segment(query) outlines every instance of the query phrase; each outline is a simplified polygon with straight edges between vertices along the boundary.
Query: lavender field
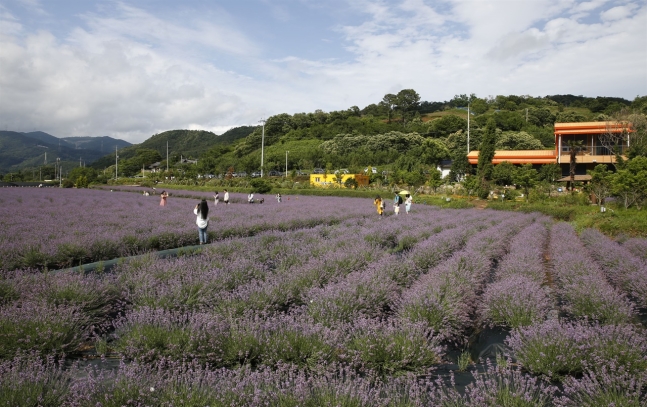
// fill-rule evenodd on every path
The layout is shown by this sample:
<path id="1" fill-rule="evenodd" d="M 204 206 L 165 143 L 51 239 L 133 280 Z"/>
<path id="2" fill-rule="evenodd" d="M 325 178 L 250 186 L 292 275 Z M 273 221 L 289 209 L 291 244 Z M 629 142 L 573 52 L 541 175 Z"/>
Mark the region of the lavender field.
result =
<path id="1" fill-rule="evenodd" d="M 171 195 L 167 207 L 159 207 L 158 199 L 128 192 L 16 189 L 2 195 L 2 256 L 4 268 L 0 280 L 0 405 L 136 406 L 647 406 L 647 334 L 645 323 L 647 265 L 639 238 L 619 244 L 590 229 L 577 234 L 568 223 L 556 223 L 543 215 L 481 210 L 446 210 L 414 204 L 413 213 L 378 217 L 370 199 L 300 197 L 279 203 L 270 198 L 262 205 L 235 204 L 211 206 L 210 244 L 174 259 L 160 259 L 153 254 L 156 249 L 197 244 L 193 210 L 196 200 Z M 68 249 L 87 250 L 86 260 L 99 258 L 98 252 L 118 256 L 151 253 L 116 266 L 111 272 L 45 272 L 24 261 L 37 255 L 58 265 Z M 480 352 L 479 340 L 485 332 L 499 332 L 505 339 L 487 352 Z"/>

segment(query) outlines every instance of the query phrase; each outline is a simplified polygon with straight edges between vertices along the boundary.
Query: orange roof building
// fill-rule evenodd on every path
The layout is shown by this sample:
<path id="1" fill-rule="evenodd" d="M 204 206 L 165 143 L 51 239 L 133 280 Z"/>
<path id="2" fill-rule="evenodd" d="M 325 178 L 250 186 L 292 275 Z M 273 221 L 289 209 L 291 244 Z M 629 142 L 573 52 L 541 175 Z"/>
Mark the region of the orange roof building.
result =
<path id="1" fill-rule="evenodd" d="M 615 155 L 604 146 L 600 140 L 600 135 L 610 133 L 629 133 L 634 131 L 630 123 L 612 122 L 581 122 L 577 123 L 555 123 L 554 127 L 555 141 L 555 148 L 551 150 L 497 150 L 492 161 L 493 165 L 506 161 L 512 164 L 531 164 L 535 165 L 552 164 L 570 164 L 570 152 L 569 141 L 580 141 L 582 146 L 576 157 L 577 164 L 584 164 L 583 169 L 592 169 L 595 165 L 603 163 L 615 164 Z M 478 164 L 478 151 L 471 151 L 467 156 L 470 164 L 474 165 Z M 621 155 L 625 151 L 628 145 L 619 145 Z"/>

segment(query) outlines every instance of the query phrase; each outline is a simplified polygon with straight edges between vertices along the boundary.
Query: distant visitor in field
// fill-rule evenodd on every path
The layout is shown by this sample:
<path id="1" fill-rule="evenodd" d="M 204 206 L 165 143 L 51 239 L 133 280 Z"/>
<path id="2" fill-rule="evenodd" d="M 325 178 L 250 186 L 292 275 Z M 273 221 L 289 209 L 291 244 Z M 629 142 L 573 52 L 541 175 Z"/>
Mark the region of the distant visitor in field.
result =
<path id="1" fill-rule="evenodd" d="M 281 198 L 282 198 L 280 193 L 277 193 L 276 198 L 278 203 L 281 203 Z"/>
<path id="2" fill-rule="evenodd" d="M 407 214 L 409 214 L 411 207 L 412 201 L 412 197 L 410 194 L 406 194 L 405 205 L 405 210 Z"/>
<path id="3" fill-rule="evenodd" d="M 248 203 L 252 204 L 253 202 L 254 204 L 254 196 L 253 192 L 250 192 L 248 196 Z"/>
<path id="4" fill-rule="evenodd" d="M 224 197 L 223 202 L 228 205 L 229 203 L 229 195 L 228 190 L 225 189 L 224 192 Z"/>
<path id="5" fill-rule="evenodd" d="M 402 203 L 402 197 L 396 192 L 394 199 L 394 211 L 395 215 L 398 215 L 400 210 L 400 206 Z"/>
<path id="6" fill-rule="evenodd" d="M 379 195 L 375 197 L 374 204 L 376 207 L 378 215 L 382 216 L 384 207 L 383 206 L 383 202 L 380 196 Z"/>
<path id="7" fill-rule="evenodd" d="M 194 208 L 194 214 L 197 216 L 196 223 L 198 227 L 199 235 L 199 242 L 201 245 L 207 243 L 207 229 L 209 221 L 208 215 L 209 209 L 206 199 L 202 199 L 200 203 Z"/>
<path id="8" fill-rule="evenodd" d="M 219 192 L 217 191 L 215 191 L 214 200 L 214 206 L 217 205 L 217 204 L 219 200 Z"/>
<path id="9" fill-rule="evenodd" d="M 160 202 L 160 206 L 166 206 L 168 195 L 169 194 L 165 191 L 161 191 L 163 192 L 160 195 L 161 199 Z"/>

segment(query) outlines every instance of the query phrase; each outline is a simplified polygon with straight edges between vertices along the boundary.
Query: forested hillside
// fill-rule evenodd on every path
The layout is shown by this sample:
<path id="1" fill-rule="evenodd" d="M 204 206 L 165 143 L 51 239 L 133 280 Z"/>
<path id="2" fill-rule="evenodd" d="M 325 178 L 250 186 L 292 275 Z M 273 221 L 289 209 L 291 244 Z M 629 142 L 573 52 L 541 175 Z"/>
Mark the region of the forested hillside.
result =
<path id="1" fill-rule="evenodd" d="M 330 169 L 349 168 L 353 171 L 360 171 L 367 166 L 384 166 L 390 170 L 421 174 L 426 173 L 443 159 L 453 159 L 466 165 L 468 113 L 468 105 L 470 113 L 470 150 L 478 150 L 487 119 L 493 118 L 496 125 L 496 148 L 512 150 L 521 149 L 554 149 L 554 122 L 606 121 L 631 112 L 647 113 L 647 97 L 638 97 L 633 101 L 610 97 L 587 98 L 582 96 L 562 95 L 538 97 L 512 95 L 480 98 L 475 95 L 458 95 L 448 102 L 423 102 L 413 89 L 405 89 L 398 93 L 385 95 L 383 100 L 360 109 L 356 106 L 340 111 L 274 115 L 266 120 L 264 128 L 264 170 L 284 170 L 287 161 L 289 170 L 309 170 L 318 167 Z M 232 169 L 249 173 L 260 169 L 262 126 L 258 126 L 245 138 L 230 145 L 215 147 L 201 155 L 197 171 L 204 173 L 224 173 Z"/>

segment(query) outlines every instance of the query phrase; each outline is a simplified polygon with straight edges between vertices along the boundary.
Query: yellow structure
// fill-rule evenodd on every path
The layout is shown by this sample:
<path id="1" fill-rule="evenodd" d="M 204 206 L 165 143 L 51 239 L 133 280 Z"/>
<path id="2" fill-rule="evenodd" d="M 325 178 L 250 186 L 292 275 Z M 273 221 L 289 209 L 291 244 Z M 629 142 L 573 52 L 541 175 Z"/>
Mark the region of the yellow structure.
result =
<path id="1" fill-rule="evenodd" d="M 358 186 L 367 186 L 369 181 L 369 176 L 361 174 L 310 174 L 310 182 L 311 186 L 317 187 L 330 188 L 341 187 L 345 187 L 345 183 L 350 179 L 354 179 L 357 183 Z M 340 185 L 338 177 L 339 175 L 341 178 L 341 185 Z"/>

